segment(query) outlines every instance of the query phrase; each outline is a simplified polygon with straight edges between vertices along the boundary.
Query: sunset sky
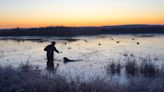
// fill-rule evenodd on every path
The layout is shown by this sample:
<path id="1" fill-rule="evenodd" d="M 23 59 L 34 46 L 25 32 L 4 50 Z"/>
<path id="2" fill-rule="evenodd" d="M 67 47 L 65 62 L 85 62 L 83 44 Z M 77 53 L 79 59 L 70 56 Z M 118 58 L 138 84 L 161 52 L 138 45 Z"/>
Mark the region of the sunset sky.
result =
<path id="1" fill-rule="evenodd" d="M 23 27 L 27 27 L 58 26 L 96 26 L 113 25 L 134 24 L 164 24 L 164 0 L 0 0 L 0 28 L 6 28 Z"/>

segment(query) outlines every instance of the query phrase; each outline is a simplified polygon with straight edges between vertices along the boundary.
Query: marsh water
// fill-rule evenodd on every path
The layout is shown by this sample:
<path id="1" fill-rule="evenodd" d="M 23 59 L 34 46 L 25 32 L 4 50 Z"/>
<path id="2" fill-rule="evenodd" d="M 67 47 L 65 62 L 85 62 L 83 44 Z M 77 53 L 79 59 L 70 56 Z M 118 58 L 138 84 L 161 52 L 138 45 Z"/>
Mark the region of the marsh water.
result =
<path id="1" fill-rule="evenodd" d="M 92 36 L 86 37 L 88 36 L 76 37 L 27 37 L 29 36 L 21 37 L 0 37 L 0 65 L 2 66 L 11 65 L 16 67 L 23 63 L 27 62 L 34 66 L 38 67 L 41 71 L 46 69 L 46 53 L 43 49 L 53 41 L 57 41 L 56 48 L 63 53 L 59 53 L 61 54 L 55 53 L 54 57 L 55 57 L 54 63 L 59 65 L 57 72 L 69 75 L 76 75 L 93 76 L 98 75 L 102 76 L 102 75 L 106 74 L 106 66 L 112 62 L 119 62 L 122 64 L 126 62 L 127 56 L 128 58 L 130 57 L 138 59 L 138 61 L 146 57 L 151 58 L 155 63 L 155 64 L 160 66 L 164 64 L 164 35 L 152 34 L 154 35 L 147 35 L 149 36 L 141 35 L 104 35 Z M 73 60 L 77 60 L 77 62 L 63 63 L 63 57 L 68 57 L 68 58 Z"/>

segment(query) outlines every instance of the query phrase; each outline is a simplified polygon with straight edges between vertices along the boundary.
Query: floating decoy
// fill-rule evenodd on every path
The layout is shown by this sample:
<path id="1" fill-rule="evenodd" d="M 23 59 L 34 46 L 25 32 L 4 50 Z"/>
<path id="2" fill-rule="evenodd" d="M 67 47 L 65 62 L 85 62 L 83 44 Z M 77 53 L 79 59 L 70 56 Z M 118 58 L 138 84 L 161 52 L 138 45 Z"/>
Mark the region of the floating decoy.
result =
<path id="1" fill-rule="evenodd" d="M 83 40 L 87 43 L 89 41 L 85 40 Z"/>
<path id="2" fill-rule="evenodd" d="M 118 43 L 120 43 L 120 41 L 115 42 Z"/>
<path id="3" fill-rule="evenodd" d="M 135 40 L 133 37 L 132 40 Z"/>

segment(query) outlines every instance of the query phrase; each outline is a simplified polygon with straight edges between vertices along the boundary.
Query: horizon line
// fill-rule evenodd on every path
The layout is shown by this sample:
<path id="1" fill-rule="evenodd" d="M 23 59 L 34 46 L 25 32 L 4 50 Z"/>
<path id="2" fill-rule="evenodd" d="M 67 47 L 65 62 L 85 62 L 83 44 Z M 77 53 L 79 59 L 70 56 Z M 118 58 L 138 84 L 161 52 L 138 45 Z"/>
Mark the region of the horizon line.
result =
<path id="1" fill-rule="evenodd" d="M 140 25 L 155 25 L 164 26 L 164 24 L 123 24 L 119 25 L 109 25 L 95 26 L 70 26 L 58 25 L 54 26 L 56 25 L 52 26 L 53 25 L 49 26 L 40 26 L 36 27 L 38 26 L 34 27 L 21 27 L 17 26 L 19 27 L 5 28 L 0 28 L 1 30 L 6 29 L 17 29 L 17 28 L 21 29 L 25 29 L 38 28 L 42 28 L 55 27 L 71 27 L 69 28 L 74 27 L 74 28 L 87 27 L 106 27 L 110 26 L 108 27 L 113 26 L 127 26 Z"/>

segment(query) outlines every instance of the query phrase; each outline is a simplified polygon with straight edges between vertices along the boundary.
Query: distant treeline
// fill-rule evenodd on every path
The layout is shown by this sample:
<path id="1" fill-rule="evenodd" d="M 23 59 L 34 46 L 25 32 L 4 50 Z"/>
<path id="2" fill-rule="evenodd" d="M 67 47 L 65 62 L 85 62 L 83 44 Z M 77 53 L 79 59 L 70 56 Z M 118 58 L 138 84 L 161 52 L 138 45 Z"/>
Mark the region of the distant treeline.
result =
<path id="1" fill-rule="evenodd" d="M 152 33 L 164 33 L 164 25 L 123 25 L 121 26 L 110 26 L 94 27 L 49 27 L 33 28 L 22 28 L 6 29 L 0 29 L 0 36 L 75 36 L 88 35 L 92 35 L 109 34 L 129 34 Z"/>

